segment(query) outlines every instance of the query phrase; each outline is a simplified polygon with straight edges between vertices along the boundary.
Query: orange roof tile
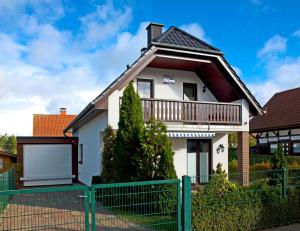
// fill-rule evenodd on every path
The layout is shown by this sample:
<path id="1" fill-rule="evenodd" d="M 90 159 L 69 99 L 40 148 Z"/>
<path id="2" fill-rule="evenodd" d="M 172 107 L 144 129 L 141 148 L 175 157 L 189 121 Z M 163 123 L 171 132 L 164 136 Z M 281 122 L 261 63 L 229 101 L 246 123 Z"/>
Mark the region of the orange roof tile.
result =
<path id="1" fill-rule="evenodd" d="M 60 114 L 56 115 L 40 114 L 34 114 L 33 117 L 33 136 L 64 136 L 63 130 L 76 116 L 77 115 L 72 115 Z M 70 133 L 65 133 L 69 136 L 73 135 Z"/>

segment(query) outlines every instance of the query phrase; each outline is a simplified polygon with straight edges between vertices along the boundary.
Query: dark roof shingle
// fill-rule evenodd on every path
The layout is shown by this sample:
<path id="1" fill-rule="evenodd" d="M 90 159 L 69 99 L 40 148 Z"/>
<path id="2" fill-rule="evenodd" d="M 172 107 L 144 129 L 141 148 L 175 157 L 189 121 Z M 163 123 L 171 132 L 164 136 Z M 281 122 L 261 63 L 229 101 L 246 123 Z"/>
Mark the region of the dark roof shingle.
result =
<path id="1" fill-rule="evenodd" d="M 190 48 L 204 50 L 212 52 L 216 52 L 221 53 L 221 51 L 196 37 L 176 27 L 172 26 L 160 36 L 152 41 L 155 42 L 153 43 L 164 45 L 169 45 L 176 46 L 184 48 Z"/>
<path id="2" fill-rule="evenodd" d="M 267 112 L 264 114 L 259 116 L 255 116 L 250 122 L 250 132 L 256 132 L 272 130 L 278 130 L 287 128 L 300 127 L 300 88 L 296 88 L 285 91 L 277 93 L 268 101 L 264 107 L 264 110 Z"/>

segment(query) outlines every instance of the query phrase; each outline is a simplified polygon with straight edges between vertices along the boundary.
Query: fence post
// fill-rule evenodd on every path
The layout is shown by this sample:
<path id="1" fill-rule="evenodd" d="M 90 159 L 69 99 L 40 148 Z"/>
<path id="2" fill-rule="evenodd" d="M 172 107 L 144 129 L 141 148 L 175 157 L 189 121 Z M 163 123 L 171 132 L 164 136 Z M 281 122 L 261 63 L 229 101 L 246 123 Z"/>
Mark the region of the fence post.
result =
<path id="1" fill-rule="evenodd" d="M 181 189 L 180 191 L 181 187 L 180 189 L 181 183 L 179 179 L 178 178 L 177 189 L 177 231 L 181 231 L 181 205 Z"/>
<path id="2" fill-rule="evenodd" d="M 182 230 L 185 231 L 191 231 L 192 229 L 192 216 L 191 197 L 191 178 L 188 176 L 182 176 L 182 201 L 183 219 L 182 226 L 183 226 Z"/>
<path id="3" fill-rule="evenodd" d="M 286 176 L 287 178 L 286 174 L 287 176 L 286 171 L 287 173 L 286 168 L 284 168 L 281 170 L 282 174 L 281 178 L 282 180 L 282 197 L 286 197 L 287 195 L 287 190 L 286 192 L 287 186 L 287 181 Z"/>

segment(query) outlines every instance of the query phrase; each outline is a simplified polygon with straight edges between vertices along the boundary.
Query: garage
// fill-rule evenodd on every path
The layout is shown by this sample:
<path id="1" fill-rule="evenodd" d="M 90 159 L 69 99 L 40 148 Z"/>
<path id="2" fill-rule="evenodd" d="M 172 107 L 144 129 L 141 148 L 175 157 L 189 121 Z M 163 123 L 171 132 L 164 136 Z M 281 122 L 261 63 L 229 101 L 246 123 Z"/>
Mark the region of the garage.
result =
<path id="1" fill-rule="evenodd" d="M 76 138 L 68 137 L 29 137 L 17 137 L 18 152 L 17 159 L 22 167 L 20 181 L 25 186 L 59 185 L 65 185 L 74 183 L 77 179 L 77 142 Z"/>

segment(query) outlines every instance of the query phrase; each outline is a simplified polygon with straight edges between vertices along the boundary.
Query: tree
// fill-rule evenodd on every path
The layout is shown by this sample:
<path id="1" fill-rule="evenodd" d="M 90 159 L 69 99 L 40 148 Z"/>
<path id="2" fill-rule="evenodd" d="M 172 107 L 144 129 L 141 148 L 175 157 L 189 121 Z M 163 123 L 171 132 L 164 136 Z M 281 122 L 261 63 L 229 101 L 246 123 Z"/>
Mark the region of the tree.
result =
<path id="1" fill-rule="evenodd" d="M 14 135 L 8 136 L 7 134 L 3 134 L 5 135 L 0 136 L 0 150 L 4 151 L 9 153 L 16 154 L 17 150 L 16 151 L 17 147 L 17 143 L 16 138 Z"/>
<path id="2" fill-rule="evenodd" d="M 115 162 L 114 153 L 114 147 L 116 136 L 111 126 L 109 126 L 105 129 L 103 139 L 104 144 L 102 154 L 103 152 L 102 159 L 102 171 L 101 178 L 104 184 L 105 183 L 109 183 L 113 181 L 116 171 L 115 166 L 116 166 Z"/>
<path id="3" fill-rule="evenodd" d="M 284 176 L 285 172 L 285 170 L 283 170 L 288 168 L 288 164 L 284 154 L 284 149 L 282 145 L 283 144 L 278 144 L 274 154 L 272 158 L 272 170 L 270 173 L 270 178 L 269 185 L 274 186 L 278 185 L 280 182 L 280 178 L 281 180 Z"/>
<path id="4" fill-rule="evenodd" d="M 176 172 L 174 166 L 173 159 L 174 153 L 171 147 L 171 143 L 168 138 L 166 132 L 166 127 L 163 123 L 159 122 L 152 118 L 146 123 L 145 132 L 145 138 L 143 144 L 144 158 L 146 159 L 140 161 L 141 166 L 140 167 L 141 170 L 140 175 L 142 180 L 154 180 L 173 179 L 177 179 Z"/>
<path id="5" fill-rule="evenodd" d="M 139 170 L 141 166 L 140 160 L 143 159 L 143 151 L 142 146 L 144 135 L 144 122 L 140 97 L 135 93 L 134 88 L 131 82 L 125 89 L 123 94 L 121 106 L 120 111 L 120 116 L 118 126 L 119 128 L 117 132 L 115 145 L 114 150 L 116 161 L 116 180 L 121 182 L 138 180 Z"/>

